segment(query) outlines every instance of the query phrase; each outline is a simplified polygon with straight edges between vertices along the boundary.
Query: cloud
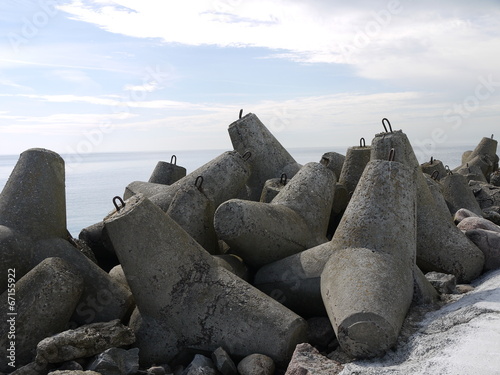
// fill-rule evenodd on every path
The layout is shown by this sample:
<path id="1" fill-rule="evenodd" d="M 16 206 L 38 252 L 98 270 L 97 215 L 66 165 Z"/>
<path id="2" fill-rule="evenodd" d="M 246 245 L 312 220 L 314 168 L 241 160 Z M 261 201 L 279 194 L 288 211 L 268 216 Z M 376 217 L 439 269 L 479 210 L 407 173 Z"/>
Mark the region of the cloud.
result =
<path id="1" fill-rule="evenodd" d="M 255 1 L 225 0 L 177 2 L 146 0 L 139 3 L 128 0 L 116 0 L 115 5 L 76 1 L 59 7 L 76 19 L 95 24 L 108 31 L 139 38 L 158 38 L 167 43 L 179 43 L 189 45 L 207 45 L 269 48 L 271 56 L 309 63 L 340 63 L 354 66 L 360 76 L 372 79 L 389 79 L 397 82 L 417 84 L 423 82 L 437 86 L 461 76 L 464 81 L 470 82 L 477 77 L 477 71 L 494 72 L 500 61 L 500 54 L 492 52 L 500 49 L 500 10 L 494 1 L 487 1 L 475 6 L 462 1 L 443 1 L 438 4 L 425 1 L 398 0 L 369 2 L 361 1 L 345 4 L 335 1 L 314 1 L 302 2 L 290 0 Z"/>

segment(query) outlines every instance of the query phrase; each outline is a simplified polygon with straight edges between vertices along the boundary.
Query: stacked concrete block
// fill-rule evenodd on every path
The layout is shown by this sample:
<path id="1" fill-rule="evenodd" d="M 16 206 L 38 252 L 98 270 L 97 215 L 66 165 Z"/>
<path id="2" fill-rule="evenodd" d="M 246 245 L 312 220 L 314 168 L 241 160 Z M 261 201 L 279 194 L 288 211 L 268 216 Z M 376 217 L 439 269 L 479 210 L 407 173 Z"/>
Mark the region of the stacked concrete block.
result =
<path id="1" fill-rule="evenodd" d="M 158 162 L 148 182 L 153 183 L 159 184 L 170 185 L 174 183 L 182 178 L 186 176 L 186 172 L 187 172 L 185 168 L 177 165 L 177 158 L 174 154 L 171 158 L 170 163 L 162 161 Z"/>
<path id="2" fill-rule="evenodd" d="M 371 154 L 371 147 L 361 144 L 358 146 L 348 148 L 340 175 L 338 178 L 339 183 L 345 186 L 349 193 L 354 192 L 358 182 L 363 172 L 366 165 L 370 160 Z"/>

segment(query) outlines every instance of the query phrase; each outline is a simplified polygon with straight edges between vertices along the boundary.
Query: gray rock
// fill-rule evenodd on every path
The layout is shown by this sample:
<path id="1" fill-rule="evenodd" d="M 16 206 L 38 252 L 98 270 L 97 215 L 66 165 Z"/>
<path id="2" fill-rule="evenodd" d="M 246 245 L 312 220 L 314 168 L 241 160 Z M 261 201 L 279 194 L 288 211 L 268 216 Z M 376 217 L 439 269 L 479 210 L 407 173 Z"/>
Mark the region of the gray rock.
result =
<path id="1" fill-rule="evenodd" d="M 0 371 L 5 372 L 11 372 L 18 368 L 31 362 L 35 359 L 37 345 L 40 340 L 60 332 L 67 328 L 70 318 L 81 296 L 84 286 L 83 279 L 72 265 L 59 258 L 50 258 L 43 261 L 24 276 L 18 281 L 14 271 L 10 273 L 9 287 L 1 296 L 3 302 L 0 306 L 0 313 L 5 322 L 0 325 L 0 347 L 4 348 L 6 353 L 0 357 Z"/>
<path id="2" fill-rule="evenodd" d="M 500 171 L 494 171 L 490 176 L 490 184 L 494 185 L 495 186 L 500 187 Z"/>
<path id="3" fill-rule="evenodd" d="M 240 375 L 273 375 L 275 370 L 275 365 L 273 360 L 269 357 L 265 355 L 261 354 L 251 354 L 241 360 L 238 364 L 237 368 Z"/>
<path id="4" fill-rule="evenodd" d="M 459 223 L 464 219 L 470 217 L 482 217 L 477 214 L 471 211 L 464 208 L 460 208 L 455 214 L 454 217 L 454 221 L 457 225 Z"/>
<path id="5" fill-rule="evenodd" d="M 118 319 L 104 323 L 95 323 L 83 326 L 73 330 L 65 331 L 51 337 L 48 337 L 38 343 L 37 348 L 36 362 L 41 364 L 48 363 L 58 363 L 80 358 L 90 357 L 100 353 L 110 348 L 129 345 L 135 342 L 135 337 L 133 331 L 129 328 L 125 326 Z"/>
<path id="6" fill-rule="evenodd" d="M 467 230 L 465 234 L 485 255 L 484 271 L 500 268 L 500 233 L 496 231 L 491 231 L 482 229 Z"/>
<path id="7" fill-rule="evenodd" d="M 497 225 L 486 219 L 479 217 L 469 217 L 463 219 L 457 226 L 460 230 L 464 232 L 470 230 L 477 229 L 481 229 L 488 230 L 496 232 L 500 232 L 500 226 Z"/>
<path id="8" fill-rule="evenodd" d="M 257 201 L 260 198 L 263 186 L 266 181 L 273 178 L 279 178 L 284 172 L 290 180 L 299 170 L 300 166 L 289 153 L 271 133 L 255 114 L 250 113 L 229 125 L 228 132 L 234 149 L 243 155 L 249 150 L 251 153 L 250 163 L 251 161 L 252 171 L 247 183 L 249 190 L 249 200 Z"/>
<path id="9" fill-rule="evenodd" d="M 200 354 L 196 354 L 194 358 L 190 364 L 186 368 L 182 373 L 182 375 L 218 375 L 217 369 L 211 359 Z"/>
<path id="10" fill-rule="evenodd" d="M 470 181 L 469 186 L 471 189 L 482 210 L 485 210 L 493 206 L 500 206 L 500 187 L 478 181 Z"/>
<path id="11" fill-rule="evenodd" d="M 169 366 L 168 365 L 165 365 L 161 366 L 153 366 L 147 369 L 146 372 L 150 375 L 164 375 L 172 373 L 172 372 Z"/>
<path id="12" fill-rule="evenodd" d="M 412 303 L 416 306 L 434 304 L 438 302 L 439 296 L 437 291 L 418 267 L 415 267 L 413 271 L 414 283 L 413 299 Z"/>
<path id="13" fill-rule="evenodd" d="M 116 265 L 118 266 L 113 267 L 109 272 L 110 277 L 119 283 L 125 286 L 130 290 L 130 288 L 127 281 L 121 265 Z"/>
<path id="14" fill-rule="evenodd" d="M 340 363 L 329 359 L 321 354 L 313 347 L 308 343 L 298 344 L 295 350 L 286 372 L 285 375 L 337 375 L 342 371 L 343 367 Z"/>
<path id="15" fill-rule="evenodd" d="M 212 359 L 215 365 L 219 372 L 223 375 L 238 375 L 237 367 L 236 366 L 232 359 L 226 351 L 222 347 L 218 347 L 212 354 Z"/>
<path id="16" fill-rule="evenodd" d="M 104 375 L 133 375 L 139 370 L 139 349 L 135 348 L 127 350 L 118 348 L 111 348 L 98 355 L 94 361 L 87 367 L 87 370 L 99 372 Z"/>
<path id="17" fill-rule="evenodd" d="M 52 375 L 105 375 L 98 372 L 92 371 L 71 370 L 70 370 L 57 370 L 49 373 Z"/>
<path id="18" fill-rule="evenodd" d="M 483 217 L 488 220 L 492 222 L 497 225 L 500 225 L 500 213 L 496 212 L 498 211 L 491 210 L 491 207 L 483 211 Z"/>
<path id="19" fill-rule="evenodd" d="M 454 275 L 447 274 L 435 272 L 430 272 L 425 274 L 427 279 L 434 287 L 439 293 L 444 294 L 451 294 L 455 292 L 456 283 L 456 279 Z"/>

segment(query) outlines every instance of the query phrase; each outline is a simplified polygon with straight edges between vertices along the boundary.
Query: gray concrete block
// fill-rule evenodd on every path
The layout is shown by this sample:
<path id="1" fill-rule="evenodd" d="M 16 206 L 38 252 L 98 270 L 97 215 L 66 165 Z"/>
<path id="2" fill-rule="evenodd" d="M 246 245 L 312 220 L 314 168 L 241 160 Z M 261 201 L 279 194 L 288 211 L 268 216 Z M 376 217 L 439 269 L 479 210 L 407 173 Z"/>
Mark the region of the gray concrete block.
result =
<path id="1" fill-rule="evenodd" d="M 482 215 L 482 211 L 470 188 L 469 187 L 466 178 L 460 174 L 449 174 L 441 179 L 440 181 L 442 188 L 443 196 L 448 206 L 451 216 L 454 216 L 457 211 L 462 208 L 465 208 L 473 212 L 478 215 Z"/>
<path id="2" fill-rule="evenodd" d="M 339 183 L 345 186 L 349 193 L 354 192 L 358 182 L 365 168 L 366 164 L 370 161 L 371 151 L 371 147 L 369 146 L 364 147 L 360 146 L 354 147 L 349 147 L 347 151 L 340 176 L 338 178 Z"/>
<path id="3" fill-rule="evenodd" d="M 126 206 L 105 221 L 106 231 L 112 240 L 143 319 L 148 319 L 164 331 L 174 336 L 163 347 L 139 346 L 144 341 L 138 342 L 141 358 L 164 358 L 166 363 L 176 351 L 185 348 L 212 351 L 222 345 L 234 356 L 243 356 L 259 351 L 282 363 L 289 359 L 296 344 L 305 338 L 306 324 L 304 320 L 244 281 L 218 266 L 209 254 L 172 219 L 146 198 L 139 196 L 127 200 Z"/>
<path id="4" fill-rule="evenodd" d="M 186 176 L 186 168 L 177 165 L 177 156 L 173 155 L 170 162 L 159 161 L 156 166 L 152 173 L 148 182 L 167 185 L 171 185 L 182 178 Z"/>

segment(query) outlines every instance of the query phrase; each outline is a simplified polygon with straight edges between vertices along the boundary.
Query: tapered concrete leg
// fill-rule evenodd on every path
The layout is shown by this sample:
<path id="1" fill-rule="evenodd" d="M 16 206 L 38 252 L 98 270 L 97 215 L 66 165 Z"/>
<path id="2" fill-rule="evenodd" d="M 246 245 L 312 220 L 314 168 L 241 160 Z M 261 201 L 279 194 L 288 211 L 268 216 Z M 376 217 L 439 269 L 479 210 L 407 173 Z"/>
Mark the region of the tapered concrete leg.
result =
<path id="1" fill-rule="evenodd" d="M 250 113 L 229 125 L 228 130 L 234 149 L 243 155 L 247 152 L 251 152 L 252 173 L 247 183 L 249 190 L 249 200 L 259 201 L 265 181 L 274 178 L 278 178 L 284 173 L 291 179 L 298 171 L 301 167 L 258 118 L 255 114 Z"/>
<path id="2" fill-rule="evenodd" d="M 33 259 L 33 265 L 42 262 L 45 258 L 56 257 L 61 258 L 73 266 L 84 278 L 85 286 L 82 296 L 76 307 L 71 320 L 78 324 L 88 324 L 96 322 L 105 322 L 116 319 L 127 320 L 132 311 L 134 303 L 133 297 L 130 291 L 125 286 L 111 278 L 107 273 L 90 260 L 67 241 L 60 239 L 52 239 L 48 240 L 40 241 L 36 244 L 35 255 Z"/>
<path id="3" fill-rule="evenodd" d="M 413 169 L 415 175 L 414 179 L 417 189 L 417 202 L 418 207 L 417 218 L 417 263 L 420 269 L 424 272 L 434 271 L 454 274 L 459 282 L 469 282 L 480 275 L 484 264 L 484 256 L 480 250 L 456 228 L 449 216 L 449 212 L 443 212 L 437 207 L 430 191 L 426 184 L 424 177 L 409 141 L 405 134 L 400 131 L 395 131 L 391 133 L 383 133 L 376 135 L 372 143 L 372 160 L 381 159 L 386 159 L 391 149 L 395 149 L 395 161 L 399 161 Z"/>
<path id="4" fill-rule="evenodd" d="M 374 160 L 367 165 L 346 211 L 332 241 L 334 250 L 321 275 L 321 290 L 326 309 L 341 346 L 347 352 L 355 357 L 363 358 L 381 355 L 394 345 L 413 296 L 413 271 L 415 267 L 416 239 L 416 195 L 413 171 L 399 162 Z"/>
<path id="5" fill-rule="evenodd" d="M 498 142 L 493 137 L 489 138 L 484 136 L 479 143 L 465 161 L 465 163 L 469 162 L 477 156 L 482 155 L 488 155 L 491 161 L 495 160 L 497 150 Z"/>
<path id="6" fill-rule="evenodd" d="M 283 188 L 286 184 L 286 180 L 283 178 L 274 178 L 276 179 L 271 179 L 266 181 L 262 190 L 261 196 L 259 200 L 259 202 L 268 203 L 270 203 Z"/>
<path id="7" fill-rule="evenodd" d="M 54 152 L 43 149 L 30 149 L 22 153 L 5 186 L 0 196 L 0 224 L 25 234 L 34 240 L 56 237 L 67 238 L 66 220 L 65 179 L 64 160 Z"/>
<path id="8" fill-rule="evenodd" d="M 176 165 L 176 157 L 174 162 L 174 158 L 173 156 L 170 163 L 162 161 L 159 161 L 156 166 L 150 177 L 149 182 L 159 184 L 170 185 L 174 183 L 182 178 L 186 176 L 186 168 Z"/>
<path id="9" fill-rule="evenodd" d="M 470 188 L 469 187 L 466 178 L 460 174 L 450 174 L 440 180 L 443 190 L 443 195 L 448 206 L 451 216 L 454 216 L 457 211 L 462 208 L 468 209 L 478 215 L 482 216 L 482 211 Z"/>
<path id="10" fill-rule="evenodd" d="M 162 353 L 154 353 L 155 348 L 140 348 L 142 356 L 164 355 L 188 347 L 211 351 L 222 346 L 235 356 L 243 356 L 258 352 L 268 355 L 278 362 L 283 363 L 289 359 L 296 344 L 304 341 L 306 324 L 304 320 L 233 274 L 217 265 L 210 255 L 174 221 L 147 199 L 139 195 L 128 200 L 125 207 L 105 220 L 105 229 L 112 241 L 142 316 L 154 319 L 162 327 L 164 332 L 174 332 L 178 340 L 178 348 L 158 348 Z"/>
<path id="11" fill-rule="evenodd" d="M 9 373 L 34 360 L 36 355 L 36 347 L 39 341 L 66 329 L 71 316 L 79 300 L 84 287 L 83 278 L 72 265 L 59 258 L 50 258 L 43 261 L 23 277 L 18 280 L 15 270 L 11 271 L 12 279 L 16 281 L 2 296 L 3 302 L 0 306 L 0 312 L 3 318 L 3 322 L 0 326 L 0 347 L 4 350 L 0 357 L 0 372 Z M 11 351 L 13 358 L 8 359 Z M 14 367 L 8 364 L 14 362 Z M 10 351 L 9 347 L 14 347 Z"/>
<path id="12" fill-rule="evenodd" d="M 432 159 L 428 162 L 421 164 L 421 168 L 422 172 L 431 176 L 434 176 L 436 180 L 439 180 L 447 175 L 447 171 L 445 167 L 441 161 L 430 158 Z"/>
<path id="13" fill-rule="evenodd" d="M 343 166 L 341 173 L 339 177 L 339 183 L 345 186 L 349 193 L 354 192 L 354 191 L 367 163 L 370 161 L 371 149 L 370 147 L 364 147 L 361 146 L 357 147 L 352 147 L 348 148 Z"/>
<path id="14" fill-rule="evenodd" d="M 225 241 L 231 248 L 231 252 L 241 257 L 247 264 L 257 267 L 261 266 L 323 243 L 327 241 L 326 236 L 335 189 L 335 175 L 321 163 L 308 163 L 294 176 L 273 200 L 270 204 L 240 200 L 231 200 L 224 203 L 216 210 L 214 221 L 215 230 L 219 238 Z"/>
<path id="15" fill-rule="evenodd" d="M 335 152 L 329 152 L 324 154 L 323 155 L 320 161 L 320 163 L 321 163 L 334 172 L 337 179 L 337 181 L 341 173 L 346 157 L 343 155 L 339 153 Z"/>
<path id="16" fill-rule="evenodd" d="M 480 166 L 476 164 L 471 164 L 467 163 L 464 165 L 457 169 L 453 173 L 461 174 L 462 175 L 466 178 L 467 182 L 472 180 L 476 181 L 480 181 L 486 183 L 488 182 L 484 173 Z"/>
<path id="17" fill-rule="evenodd" d="M 190 187 L 183 187 L 178 190 L 169 207 L 167 214 L 173 219 L 204 248 L 211 254 L 220 254 L 218 239 L 214 229 L 213 223 L 215 210 L 213 203 L 204 194 L 202 186 L 199 188 L 194 185 Z"/>

